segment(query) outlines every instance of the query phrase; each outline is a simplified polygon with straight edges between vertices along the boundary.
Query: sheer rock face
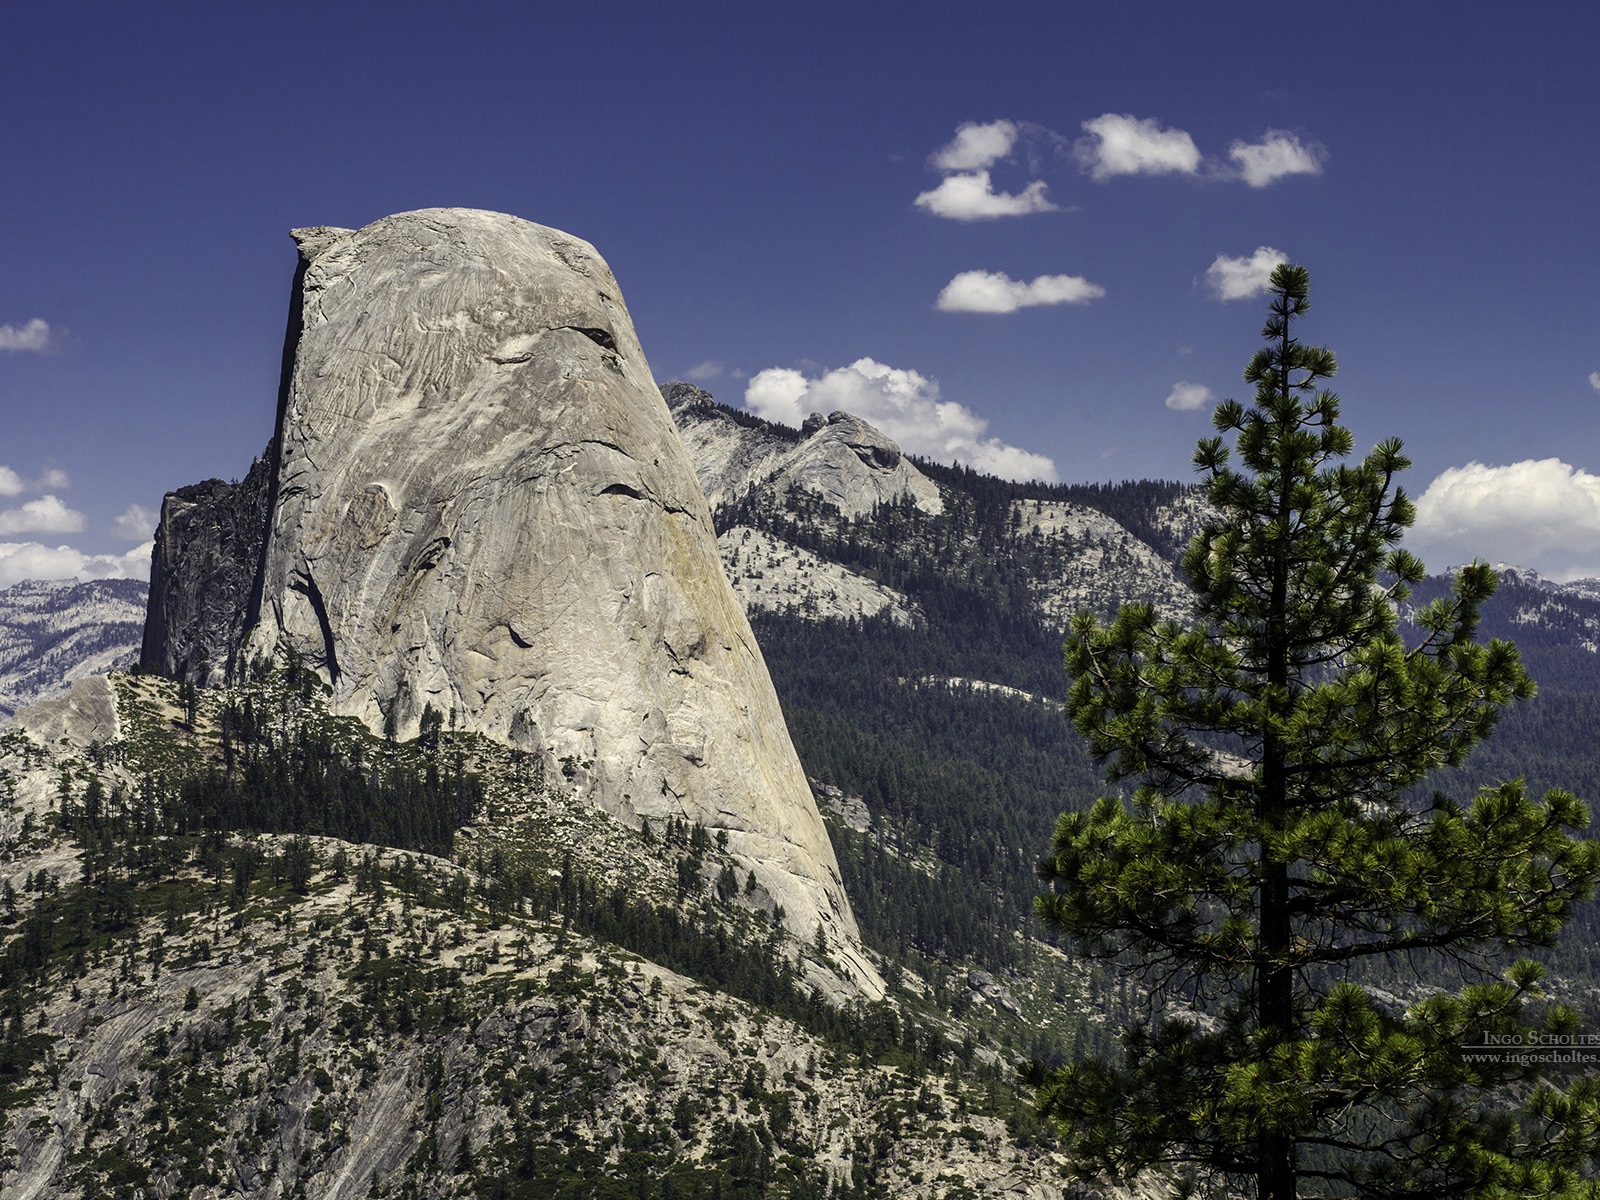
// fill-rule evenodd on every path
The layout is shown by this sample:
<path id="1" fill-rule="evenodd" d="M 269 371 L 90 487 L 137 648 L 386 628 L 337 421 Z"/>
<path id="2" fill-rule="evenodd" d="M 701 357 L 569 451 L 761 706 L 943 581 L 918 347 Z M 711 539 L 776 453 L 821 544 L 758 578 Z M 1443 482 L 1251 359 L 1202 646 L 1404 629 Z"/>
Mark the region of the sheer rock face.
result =
<path id="1" fill-rule="evenodd" d="M 721 832 L 796 933 L 809 938 L 820 924 L 869 993 L 880 986 L 863 959 L 831 847 L 794 751 L 760 652 L 721 569 L 707 503 L 650 372 L 611 270 L 586 242 L 503 214 L 443 208 L 393 216 L 354 232 L 324 228 L 296 232 L 302 255 L 300 331 L 280 405 L 276 490 L 260 577 L 258 618 L 245 637 L 244 656 L 296 654 L 331 683 L 333 708 L 402 737 L 412 736 L 430 705 L 451 724 L 536 752 L 596 803 L 631 823 L 679 817 Z"/>
<path id="2" fill-rule="evenodd" d="M 140 662 L 144 668 L 206 686 L 221 684 L 232 676 L 265 536 L 270 490 L 270 454 L 255 461 L 245 479 L 232 484 L 215 478 L 165 495 L 152 558 L 150 593 Z"/>

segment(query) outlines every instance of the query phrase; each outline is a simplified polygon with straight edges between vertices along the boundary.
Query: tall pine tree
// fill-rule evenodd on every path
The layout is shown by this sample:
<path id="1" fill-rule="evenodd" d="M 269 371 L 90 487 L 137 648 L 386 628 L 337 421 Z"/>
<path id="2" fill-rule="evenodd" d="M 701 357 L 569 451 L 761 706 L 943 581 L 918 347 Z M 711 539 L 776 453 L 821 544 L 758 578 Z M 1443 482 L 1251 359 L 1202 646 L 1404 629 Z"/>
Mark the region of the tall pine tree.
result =
<path id="1" fill-rule="evenodd" d="M 1402 641 L 1396 614 L 1424 567 L 1399 545 L 1414 508 L 1393 478 L 1408 465 L 1397 441 L 1385 441 L 1355 465 L 1336 396 L 1321 386 L 1337 369 L 1333 355 L 1294 336 L 1309 301 L 1307 272 L 1287 264 L 1273 272 L 1265 344 L 1245 369 L 1255 403 L 1223 402 L 1195 456 L 1214 514 L 1182 560 L 1195 594 L 1192 624 L 1159 620 L 1149 606 L 1125 605 L 1109 625 L 1080 613 L 1066 643 L 1071 718 L 1123 793 L 1061 820 L 1040 873 L 1052 886 L 1037 911 L 1088 951 L 1134 964 L 1151 994 L 1149 1022 L 1127 1033 L 1120 1061 L 1082 1061 L 1038 1077 L 1040 1110 L 1056 1120 L 1070 1152 L 1089 1169 L 1127 1175 L 1149 1167 L 1192 1171 L 1205 1191 L 1275 1200 L 1306 1196 L 1414 1197 L 1548 1195 L 1577 1187 L 1600 1142 L 1600 1088 L 1576 1074 L 1558 1084 L 1548 1048 L 1576 1042 L 1574 1013 L 1541 997 L 1539 968 L 1523 960 L 1504 971 L 1507 947 L 1547 946 L 1600 874 L 1600 846 L 1574 835 L 1589 824 L 1584 805 L 1561 790 L 1535 801 L 1513 780 L 1461 803 L 1418 787 L 1437 768 L 1459 764 L 1508 704 L 1534 693 L 1511 644 L 1473 640 L 1480 608 L 1496 585 L 1487 566 L 1463 568 L 1451 595 L 1412 614 L 1421 637 Z M 1403 1003 L 1374 982 L 1417 979 L 1419 971 L 1458 990 L 1411 986 Z"/>

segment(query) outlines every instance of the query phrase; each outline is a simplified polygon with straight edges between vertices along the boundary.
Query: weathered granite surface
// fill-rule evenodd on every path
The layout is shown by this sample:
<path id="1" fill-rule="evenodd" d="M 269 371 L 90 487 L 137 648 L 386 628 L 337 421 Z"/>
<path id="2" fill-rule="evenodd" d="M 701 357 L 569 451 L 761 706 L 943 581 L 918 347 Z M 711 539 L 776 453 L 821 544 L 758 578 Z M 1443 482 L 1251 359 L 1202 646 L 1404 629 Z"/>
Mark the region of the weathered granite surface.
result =
<path id="1" fill-rule="evenodd" d="M 661 388 L 696 467 L 702 487 L 713 509 L 736 501 L 758 488 L 779 496 L 795 488 L 819 497 L 850 518 L 868 516 L 877 505 L 909 500 L 925 513 L 942 513 L 944 505 L 937 486 L 904 457 L 895 441 L 863 420 L 844 412 L 811 415 L 798 433 L 760 421 L 743 422 L 732 411 L 715 404 L 710 394 L 692 385 L 674 380 Z"/>
<path id="2" fill-rule="evenodd" d="M 265 538 L 270 490 L 271 446 L 267 453 L 253 463 L 244 480 L 230 483 L 215 479 L 184 487 L 164 496 L 152 563 L 149 600 L 140 663 L 143 668 L 203 685 L 218 685 L 233 675 Z"/>
<path id="3" fill-rule="evenodd" d="M 358 230 L 300 230 L 299 329 L 280 405 L 277 472 L 255 624 L 245 635 L 244 655 L 297 656 L 330 682 L 333 708 L 408 738 L 430 706 L 456 725 L 537 752 L 598 805 L 630 822 L 678 817 L 727 834 L 728 844 L 798 935 L 822 928 L 869 993 L 881 986 L 863 958 L 834 855 L 791 743 L 759 649 L 721 569 L 707 503 L 651 374 L 612 272 L 587 242 L 503 214 L 440 208 L 390 217 Z"/>
<path id="4" fill-rule="evenodd" d="M 64 738 L 76 746 L 87 746 L 95 742 L 108 743 L 120 736 L 121 726 L 115 694 L 107 677 L 102 674 L 76 679 L 67 695 L 40 701 L 15 713 L 15 727 L 49 746 Z"/>

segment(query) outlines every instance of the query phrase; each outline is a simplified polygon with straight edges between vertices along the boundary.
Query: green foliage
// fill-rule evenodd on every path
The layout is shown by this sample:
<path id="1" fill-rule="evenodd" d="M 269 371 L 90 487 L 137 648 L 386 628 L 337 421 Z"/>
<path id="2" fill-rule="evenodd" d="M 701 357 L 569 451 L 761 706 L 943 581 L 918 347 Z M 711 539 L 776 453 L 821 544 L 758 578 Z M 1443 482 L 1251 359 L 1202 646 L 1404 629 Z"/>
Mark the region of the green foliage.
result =
<path id="1" fill-rule="evenodd" d="M 1511 644 L 1474 640 L 1481 608 L 1496 587 L 1493 572 L 1474 564 L 1415 615 L 1419 638 L 1403 642 L 1395 614 L 1424 570 L 1398 543 L 1414 512 L 1393 477 L 1408 465 L 1396 441 L 1384 441 L 1355 466 L 1336 396 L 1319 385 L 1335 371 L 1333 355 L 1292 336 L 1309 294 L 1303 268 L 1275 271 L 1265 346 L 1246 367 L 1255 405 L 1224 402 L 1213 415 L 1220 436 L 1201 441 L 1195 456 L 1216 514 L 1182 560 L 1195 594 L 1193 626 L 1158 620 L 1146 605 L 1125 605 L 1109 625 L 1086 613 L 1075 618 L 1066 650 L 1072 719 L 1111 780 L 1133 788 L 1061 819 L 1040 875 L 1053 885 L 1037 912 L 1095 955 L 1124 957 L 1151 988 L 1153 1011 L 1127 1038 L 1122 1061 L 1091 1059 L 1038 1075 L 1040 1103 L 1084 1167 L 1130 1173 L 1155 1164 L 1194 1164 L 1215 1187 L 1234 1195 L 1249 1178 L 1260 1197 L 1522 1195 L 1571 1186 L 1600 1145 L 1600 1092 L 1591 1080 L 1559 1082 L 1530 1058 L 1496 1050 L 1572 1035 L 1574 1014 L 1540 1002 L 1537 967 L 1521 962 L 1501 981 L 1489 969 L 1503 947 L 1547 947 L 1600 875 L 1600 846 L 1574 837 L 1590 817 L 1570 792 L 1531 798 L 1520 780 L 1494 783 L 1465 804 L 1417 787 L 1441 768 L 1459 767 L 1508 704 L 1534 692 Z M 1480 976 L 1455 995 L 1435 993 L 1404 1006 L 1362 984 L 1375 970 L 1433 963 Z"/>

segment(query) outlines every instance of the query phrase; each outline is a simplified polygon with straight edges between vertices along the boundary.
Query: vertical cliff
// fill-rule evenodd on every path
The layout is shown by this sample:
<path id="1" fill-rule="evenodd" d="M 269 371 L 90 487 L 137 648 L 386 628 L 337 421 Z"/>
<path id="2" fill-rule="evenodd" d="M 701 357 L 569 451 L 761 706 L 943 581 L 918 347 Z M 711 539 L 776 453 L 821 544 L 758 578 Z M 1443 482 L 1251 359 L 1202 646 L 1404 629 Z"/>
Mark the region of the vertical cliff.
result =
<path id="1" fill-rule="evenodd" d="M 271 473 L 271 446 L 266 454 L 254 462 L 244 480 L 230 483 L 215 479 L 177 489 L 164 498 L 153 554 L 149 597 L 140 662 L 145 669 L 211 686 L 233 676 L 266 535 Z"/>
<path id="2" fill-rule="evenodd" d="M 402 739 L 414 735 L 429 708 L 449 723 L 541 755 L 550 771 L 594 804 L 633 824 L 679 817 L 724 838 L 754 882 L 751 901 L 781 908 L 790 930 L 808 939 L 821 930 L 870 993 L 880 986 L 864 960 L 835 859 L 753 636 L 721 569 L 710 515 L 692 466 L 654 381 L 612 272 L 588 243 L 513 216 L 441 208 L 389 217 L 357 231 L 321 227 L 295 232 L 301 253 L 272 453 L 242 485 L 208 484 L 174 493 L 164 511 L 145 657 L 148 665 L 209 683 L 256 655 L 299 659 L 329 682 L 334 709 Z M 245 536 L 261 511 L 264 542 Z"/>

